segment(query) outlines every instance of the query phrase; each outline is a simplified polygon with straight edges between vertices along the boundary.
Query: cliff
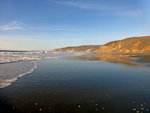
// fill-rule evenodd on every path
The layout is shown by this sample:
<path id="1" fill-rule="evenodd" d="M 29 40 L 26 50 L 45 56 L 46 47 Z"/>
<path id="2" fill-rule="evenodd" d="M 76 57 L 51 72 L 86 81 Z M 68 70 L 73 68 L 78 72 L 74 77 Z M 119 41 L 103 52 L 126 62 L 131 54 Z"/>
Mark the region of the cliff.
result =
<path id="1" fill-rule="evenodd" d="M 81 46 L 69 47 L 68 47 L 56 49 L 53 50 L 53 52 L 75 52 L 88 53 L 92 53 L 94 51 L 98 50 L 100 46 L 101 45 L 85 45 Z"/>
<path id="2" fill-rule="evenodd" d="M 54 51 L 52 52 L 74 52 L 91 53 L 150 53 L 150 36 L 146 36 L 142 37 L 137 37 L 127 38 L 122 40 L 114 41 L 107 43 L 103 45 L 89 45 L 83 46 L 69 47 L 61 48 L 52 50 Z"/>

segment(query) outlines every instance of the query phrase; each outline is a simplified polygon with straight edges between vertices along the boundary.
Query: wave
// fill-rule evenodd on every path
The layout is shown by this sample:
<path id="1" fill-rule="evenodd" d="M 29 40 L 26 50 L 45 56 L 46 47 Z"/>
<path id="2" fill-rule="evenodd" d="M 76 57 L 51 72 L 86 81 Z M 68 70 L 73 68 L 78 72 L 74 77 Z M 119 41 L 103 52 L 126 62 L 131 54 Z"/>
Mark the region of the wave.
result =
<path id="1" fill-rule="evenodd" d="M 10 85 L 20 77 L 21 77 L 27 74 L 31 73 L 37 68 L 37 64 L 36 61 L 46 59 L 55 59 L 65 57 L 74 56 L 78 56 L 82 54 L 74 53 L 56 53 L 50 52 L 52 53 L 44 54 L 45 53 L 39 54 L 33 54 L 29 55 L 31 54 L 24 55 L 23 53 L 19 54 L 15 54 L 15 57 L 13 52 L 12 54 L 7 53 L 9 54 L 0 55 L 0 88 L 4 88 Z M 21 55 L 23 54 L 24 56 Z"/>
<path id="2" fill-rule="evenodd" d="M 18 75 L 18 76 L 8 79 L 10 78 L 6 78 L 6 79 L 0 81 L 0 88 L 4 88 L 9 86 L 10 85 L 15 81 L 19 79 L 17 78 L 19 78 L 25 75 L 32 73 L 37 67 L 37 63 L 35 61 L 31 61 L 31 62 L 33 65 L 33 67 L 27 71 L 23 73 L 19 74 Z"/>

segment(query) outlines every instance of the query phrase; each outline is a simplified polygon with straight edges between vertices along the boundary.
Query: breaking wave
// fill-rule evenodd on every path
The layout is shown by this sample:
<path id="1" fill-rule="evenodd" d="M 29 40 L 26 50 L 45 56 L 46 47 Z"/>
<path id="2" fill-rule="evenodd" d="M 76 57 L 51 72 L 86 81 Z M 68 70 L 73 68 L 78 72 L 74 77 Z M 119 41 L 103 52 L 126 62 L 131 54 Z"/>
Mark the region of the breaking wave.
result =
<path id="1" fill-rule="evenodd" d="M 11 63 L 1 64 L 0 67 L 0 88 L 4 88 L 12 84 L 12 82 L 16 81 L 18 78 L 24 76 L 24 75 L 32 73 L 37 67 L 37 63 L 34 61 L 23 61 L 21 62 L 17 62 Z"/>

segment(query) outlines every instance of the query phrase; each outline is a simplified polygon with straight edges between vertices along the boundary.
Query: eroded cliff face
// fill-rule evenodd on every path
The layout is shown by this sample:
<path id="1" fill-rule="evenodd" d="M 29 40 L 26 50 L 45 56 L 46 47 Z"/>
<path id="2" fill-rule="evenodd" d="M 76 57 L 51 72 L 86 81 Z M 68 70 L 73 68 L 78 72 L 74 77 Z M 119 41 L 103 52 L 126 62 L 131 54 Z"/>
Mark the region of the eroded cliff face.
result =
<path id="1" fill-rule="evenodd" d="M 148 37 L 138 37 L 128 38 L 123 40 L 111 42 L 106 44 L 102 46 L 101 47 L 101 48 L 94 52 L 99 53 L 149 53 L 150 51 L 150 37 L 146 36 Z"/>
<path id="2" fill-rule="evenodd" d="M 90 46 L 90 45 L 85 46 L 71 47 L 62 48 L 53 50 L 55 52 L 74 52 L 95 53 L 150 53 L 150 36 L 147 36 L 143 37 L 136 37 L 128 38 L 123 40 L 115 41 L 110 42 L 101 46 L 102 45 L 96 45 Z"/>
<path id="3" fill-rule="evenodd" d="M 87 53 L 91 53 L 97 50 L 98 48 L 99 50 L 100 45 L 87 45 L 83 46 L 79 46 L 73 47 L 68 47 L 56 49 L 53 50 L 53 52 L 74 52 Z"/>

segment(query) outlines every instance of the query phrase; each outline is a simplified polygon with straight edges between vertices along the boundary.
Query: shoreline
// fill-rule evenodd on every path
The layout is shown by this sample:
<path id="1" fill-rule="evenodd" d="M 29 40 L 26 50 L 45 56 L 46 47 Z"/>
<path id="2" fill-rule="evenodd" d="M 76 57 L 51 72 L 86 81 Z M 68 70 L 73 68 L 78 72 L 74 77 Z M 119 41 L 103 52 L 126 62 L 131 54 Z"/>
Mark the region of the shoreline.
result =
<path id="1" fill-rule="evenodd" d="M 35 65 L 30 69 L 29 70 L 29 71 L 22 73 L 18 74 L 18 76 L 11 79 L 7 79 L 2 82 L 4 83 L 0 83 L 0 88 L 5 88 L 9 86 L 14 82 L 17 80 L 19 80 L 17 79 L 25 75 L 32 73 L 37 67 L 37 63 L 35 61 L 31 61 L 32 65 L 33 64 Z"/>

